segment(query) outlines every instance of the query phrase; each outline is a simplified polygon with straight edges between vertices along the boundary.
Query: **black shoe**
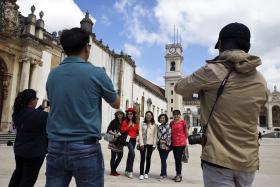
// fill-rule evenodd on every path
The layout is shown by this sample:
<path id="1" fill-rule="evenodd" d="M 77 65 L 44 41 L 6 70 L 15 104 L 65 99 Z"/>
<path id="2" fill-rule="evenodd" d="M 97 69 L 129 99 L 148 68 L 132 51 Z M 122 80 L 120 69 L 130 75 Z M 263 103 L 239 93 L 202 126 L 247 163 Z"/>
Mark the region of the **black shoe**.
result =
<path id="1" fill-rule="evenodd" d="M 176 176 L 175 181 L 176 182 L 181 182 L 182 180 L 182 176 Z"/>

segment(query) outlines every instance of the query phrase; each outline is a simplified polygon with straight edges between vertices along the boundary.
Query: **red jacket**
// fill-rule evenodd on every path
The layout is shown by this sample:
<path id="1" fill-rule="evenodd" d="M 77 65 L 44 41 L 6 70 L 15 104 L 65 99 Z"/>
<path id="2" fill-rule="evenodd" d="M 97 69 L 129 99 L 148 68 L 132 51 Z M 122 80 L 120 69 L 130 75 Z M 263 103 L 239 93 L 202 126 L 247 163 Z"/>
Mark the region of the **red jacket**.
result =
<path id="1" fill-rule="evenodd" d="M 134 124 L 131 128 L 130 126 L 129 128 L 127 120 L 124 120 L 121 125 L 121 127 L 120 132 L 122 133 L 127 132 L 130 137 L 132 138 L 136 138 L 136 137 L 139 133 L 139 125 L 135 123 Z"/>

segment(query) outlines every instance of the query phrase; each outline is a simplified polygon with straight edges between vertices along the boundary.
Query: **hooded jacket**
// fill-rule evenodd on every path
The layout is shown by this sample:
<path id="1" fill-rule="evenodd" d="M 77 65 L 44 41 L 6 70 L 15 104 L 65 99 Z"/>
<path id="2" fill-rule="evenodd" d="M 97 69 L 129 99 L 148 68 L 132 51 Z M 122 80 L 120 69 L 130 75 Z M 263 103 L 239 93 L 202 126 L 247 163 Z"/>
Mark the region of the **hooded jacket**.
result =
<path id="1" fill-rule="evenodd" d="M 175 87 L 175 92 L 186 97 L 190 96 L 194 93 L 199 93 L 200 97 L 201 111 L 201 124 L 206 124 L 211 110 L 216 98 L 217 91 L 221 83 L 229 71 L 228 67 L 233 66 L 234 70 L 230 76 L 222 94 L 217 102 L 214 110 L 212 116 L 209 121 L 206 133 L 207 139 L 207 143 L 202 149 L 201 159 L 207 162 L 220 166 L 239 171 L 243 171 L 250 172 L 259 169 L 259 161 L 258 132 L 257 127 L 260 110 L 267 100 L 267 87 L 266 82 L 262 75 L 256 69 L 257 66 L 261 65 L 261 61 L 259 57 L 251 55 L 240 50 L 229 50 L 223 52 L 213 60 L 207 61 L 206 65 L 195 72 L 191 75 L 178 81 Z"/>

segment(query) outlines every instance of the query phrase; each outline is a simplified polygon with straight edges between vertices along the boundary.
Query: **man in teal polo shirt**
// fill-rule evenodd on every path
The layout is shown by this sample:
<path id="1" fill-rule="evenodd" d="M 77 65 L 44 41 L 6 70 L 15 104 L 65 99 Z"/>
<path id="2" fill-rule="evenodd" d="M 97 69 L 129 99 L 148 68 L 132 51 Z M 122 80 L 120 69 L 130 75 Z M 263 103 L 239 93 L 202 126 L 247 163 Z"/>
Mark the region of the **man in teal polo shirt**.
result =
<path id="1" fill-rule="evenodd" d="M 63 31 L 60 40 L 62 46 L 67 56 L 60 65 L 52 70 L 49 75 L 46 86 L 48 97 L 50 101 L 50 110 L 48 120 L 47 130 L 49 142 L 46 173 L 46 187 L 52 187 L 56 186 L 63 187 L 68 186 L 71 180 L 72 176 L 74 176 L 77 186 L 84 187 L 100 187 L 104 186 L 104 169 L 103 158 L 100 145 L 98 141 L 101 137 L 102 98 L 114 108 L 119 108 L 120 104 L 119 96 L 115 92 L 112 82 L 103 69 L 93 65 L 87 61 L 90 53 L 89 34 L 85 31 L 79 28 L 71 28 L 73 29 Z"/>

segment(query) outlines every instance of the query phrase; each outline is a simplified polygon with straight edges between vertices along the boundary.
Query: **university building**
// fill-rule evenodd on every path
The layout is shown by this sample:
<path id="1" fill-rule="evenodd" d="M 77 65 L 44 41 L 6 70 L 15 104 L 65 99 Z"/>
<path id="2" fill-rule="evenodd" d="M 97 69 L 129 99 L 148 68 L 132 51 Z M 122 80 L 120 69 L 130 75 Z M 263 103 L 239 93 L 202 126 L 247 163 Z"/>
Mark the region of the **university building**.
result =
<path id="1" fill-rule="evenodd" d="M 2 0 L 0 3 L 0 123 L 0 131 L 6 132 L 12 121 L 13 103 L 17 93 L 25 89 L 30 88 L 36 90 L 39 99 L 38 103 L 47 98 L 45 87 L 48 75 L 52 68 L 58 66 L 65 56 L 59 42 L 60 32 L 49 33 L 45 28 L 43 11 L 39 12 L 39 17 L 36 16 L 37 9 L 32 5 L 29 16 L 25 17 L 20 14 L 15 0 Z M 89 59 L 90 62 L 97 66 L 103 67 L 106 72 L 112 80 L 115 88 L 120 96 L 122 110 L 132 106 L 137 110 L 141 121 L 143 119 L 145 112 L 149 110 L 153 112 L 156 120 L 159 114 L 166 113 L 171 118 L 173 110 L 177 109 L 181 110 L 184 118 L 189 121 L 192 126 L 196 127 L 200 126 L 199 99 L 188 99 L 176 94 L 174 90 L 174 86 L 177 80 L 183 77 L 182 72 L 182 68 L 184 59 L 182 46 L 180 43 L 166 44 L 165 49 L 165 67 L 166 71 L 164 76 L 165 82 L 165 89 L 164 89 L 135 73 L 136 64 L 133 59 L 129 55 L 122 52 L 117 53 L 107 45 L 102 40 L 97 38 L 93 30 L 93 23 L 90 19 L 87 12 L 85 18 L 80 22 L 81 28 L 89 32 L 90 36 L 91 53 Z M 280 127 L 280 94 L 275 86 L 274 91 L 270 93 L 269 99 L 262 111 L 260 115 L 260 127 L 271 128 Z M 105 132 L 110 121 L 113 119 L 115 110 L 110 107 L 104 100 L 102 103 L 102 132 Z"/>

